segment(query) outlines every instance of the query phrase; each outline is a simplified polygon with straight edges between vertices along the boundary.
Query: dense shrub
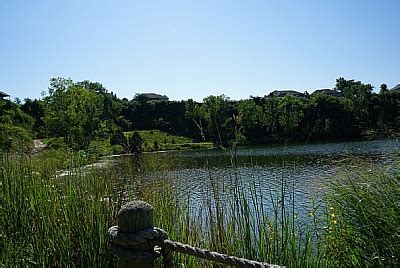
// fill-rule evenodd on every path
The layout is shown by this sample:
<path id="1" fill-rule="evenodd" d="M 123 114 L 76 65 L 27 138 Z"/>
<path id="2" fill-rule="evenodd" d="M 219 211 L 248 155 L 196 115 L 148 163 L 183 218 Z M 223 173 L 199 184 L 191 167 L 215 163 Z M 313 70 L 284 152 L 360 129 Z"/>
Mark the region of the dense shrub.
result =
<path id="1" fill-rule="evenodd" d="M 6 124 L 0 124 L 0 149 L 6 151 L 15 151 L 26 152 L 31 149 L 33 145 L 32 140 L 32 136 L 30 132 L 23 128 L 18 126 Z"/>

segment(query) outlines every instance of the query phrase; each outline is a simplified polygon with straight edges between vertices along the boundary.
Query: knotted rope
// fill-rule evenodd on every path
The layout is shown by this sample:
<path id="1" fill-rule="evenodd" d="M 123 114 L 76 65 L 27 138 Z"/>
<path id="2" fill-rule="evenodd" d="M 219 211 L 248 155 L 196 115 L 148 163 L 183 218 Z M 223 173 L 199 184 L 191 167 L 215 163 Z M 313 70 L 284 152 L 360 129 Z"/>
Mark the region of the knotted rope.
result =
<path id="1" fill-rule="evenodd" d="M 259 262 L 218 253 L 169 240 L 167 233 L 163 230 L 156 227 L 151 229 L 147 229 L 133 234 L 127 234 L 119 232 L 119 228 L 117 226 L 113 226 L 108 231 L 108 235 L 110 243 L 110 247 L 113 253 L 120 257 L 127 258 L 134 258 L 155 259 L 161 255 L 162 255 L 163 259 L 164 268 L 173 268 L 172 257 L 172 251 L 176 251 L 185 254 L 191 255 L 196 257 L 213 261 L 219 263 L 238 267 L 271 268 L 278 268 L 282 266 Z M 142 248 L 148 248 L 153 246 L 154 250 L 152 252 L 139 250 Z"/>

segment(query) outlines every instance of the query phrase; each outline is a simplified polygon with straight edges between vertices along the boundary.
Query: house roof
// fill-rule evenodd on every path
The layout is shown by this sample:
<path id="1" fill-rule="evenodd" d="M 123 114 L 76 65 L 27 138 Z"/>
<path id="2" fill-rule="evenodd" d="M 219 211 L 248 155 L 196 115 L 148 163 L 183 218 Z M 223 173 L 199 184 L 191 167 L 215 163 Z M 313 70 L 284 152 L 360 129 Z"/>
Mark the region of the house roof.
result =
<path id="1" fill-rule="evenodd" d="M 154 93 L 140 93 L 142 94 L 138 94 L 142 97 L 146 98 L 150 100 L 166 100 L 170 99 L 165 95 L 162 95 Z"/>
<path id="2" fill-rule="evenodd" d="M 396 86 L 391 89 L 391 91 L 400 91 L 400 84 L 397 84 Z"/>
<path id="3" fill-rule="evenodd" d="M 10 95 L 2 91 L 0 91 L 0 97 L 9 97 Z"/>
<path id="4" fill-rule="evenodd" d="M 327 88 L 320 88 L 322 89 L 317 89 L 312 93 L 330 92 L 336 92 L 334 90 Z"/>
<path id="5" fill-rule="evenodd" d="M 304 94 L 300 92 L 293 90 L 275 90 L 271 92 L 271 95 L 280 97 L 281 96 L 285 96 L 289 95 L 294 96 L 304 96 Z"/>
<path id="6" fill-rule="evenodd" d="M 312 95 L 315 94 L 324 94 L 338 96 L 342 96 L 342 93 L 338 91 L 332 89 L 326 88 L 321 88 L 323 89 L 318 89 L 313 92 Z"/>

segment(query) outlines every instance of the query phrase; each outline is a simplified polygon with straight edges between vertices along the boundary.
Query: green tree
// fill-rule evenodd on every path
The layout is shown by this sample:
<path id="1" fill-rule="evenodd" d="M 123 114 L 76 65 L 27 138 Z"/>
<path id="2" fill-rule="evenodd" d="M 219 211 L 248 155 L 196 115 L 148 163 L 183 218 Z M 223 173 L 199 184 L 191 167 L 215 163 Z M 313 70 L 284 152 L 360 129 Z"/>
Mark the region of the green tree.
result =
<path id="1" fill-rule="evenodd" d="M 31 131 L 32 127 L 34 123 L 34 119 L 23 111 L 21 109 L 20 105 L 16 103 L 12 102 L 8 100 L 1 100 L 0 98 L 0 123 L 12 125 L 22 127 L 30 131 Z"/>
<path id="2" fill-rule="evenodd" d="M 369 115 L 368 112 L 368 104 L 372 95 L 373 86 L 369 84 L 364 84 L 360 82 L 362 81 L 347 80 L 341 77 L 336 80 L 336 85 L 335 89 L 343 93 L 343 96 L 351 101 L 352 105 L 351 104 L 352 111 L 361 124 L 367 124 Z"/>
<path id="3" fill-rule="evenodd" d="M 109 93 L 107 89 L 100 83 L 96 82 L 92 82 L 88 80 L 85 80 L 74 84 L 78 86 L 88 90 L 102 96 L 103 102 L 102 113 L 100 117 L 102 121 L 103 127 L 103 132 L 113 133 L 118 128 L 117 124 L 121 119 L 120 115 L 122 108 L 122 101 L 117 98 L 113 92 Z"/>
<path id="4" fill-rule="evenodd" d="M 30 150 L 32 146 L 32 127 L 34 122 L 33 118 L 21 110 L 20 105 L 8 100 L 4 100 L 0 99 L 0 151 L 15 151 L 26 152 Z"/>
<path id="5" fill-rule="evenodd" d="M 8 152 L 12 151 L 16 151 L 25 153 L 31 150 L 33 144 L 32 139 L 31 132 L 22 127 L 14 125 L 0 123 L 0 151 L 6 151 Z"/>
<path id="6" fill-rule="evenodd" d="M 299 126 L 304 116 L 305 104 L 300 98 L 289 96 L 279 99 L 278 105 L 279 117 L 279 124 L 285 134 L 290 136 L 294 136 L 295 132 Z"/>
<path id="7" fill-rule="evenodd" d="M 144 143 L 143 139 L 137 131 L 133 132 L 133 134 L 131 135 L 125 135 L 120 131 L 116 131 L 111 137 L 110 141 L 111 145 L 121 145 L 126 153 L 138 154 L 142 152 L 143 150 L 143 143 Z"/>
<path id="8" fill-rule="evenodd" d="M 55 77 L 57 78 L 51 78 L 50 81 L 50 85 L 48 89 L 49 94 L 50 96 L 54 94 L 55 91 L 66 91 L 73 83 L 73 81 L 69 78 Z"/>
<path id="9" fill-rule="evenodd" d="M 374 130 L 378 135 L 376 138 L 381 137 L 390 137 L 394 136 L 400 132 L 400 93 L 395 91 L 388 91 L 381 94 L 374 94 L 371 99 L 369 105 L 369 118 L 371 123 L 370 128 Z"/>
<path id="10" fill-rule="evenodd" d="M 279 103 L 279 99 L 275 97 L 266 97 L 266 99 L 264 105 L 265 122 L 267 129 L 267 131 L 273 134 L 276 133 L 277 129 L 279 125 L 279 109 L 278 105 Z"/>
<path id="11" fill-rule="evenodd" d="M 384 93 L 388 92 L 388 89 L 386 84 L 381 84 L 380 89 L 380 94 L 384 94 Z"/>
<path id="12" fill-rule="evenodd" d="M 21 107 L 21 110 L 30 116 L 34 119 L 34 123 L 32 128 L 36 136 L 41 138 L 45 136 L 45 130 L 43 118 L 44 118 L 44 105 L 43 101 L 35 99 L 36 100 L 34 100 L 27 98 L 25 100 L 24 98 L 24 103 Z"/>
<path id="13" fill-rule="evenodd" d="M 205 141 L 206 140 L 203 123 L 204 122 L 206 121 L 206 113 L 204 109 L 200 106 L 200 104 L 194 102 L 193 99 L 189 99 L 186 103 L 185 108 L 186 106 L 185 117 L 186 117 L 193 121 L 199 130 L 203 141 Z"/>
<path id="14" fill-rule="evenodd" d="M 233 116 L 233 110 L 231 106 L 230 108 L 229 98 L 224 95 L 216 96 L 211 95 L 203 99 L 203 103 L 202 107 L 203 113 L 207 122 L 209 134 L 214 142 L 218 143 L 222 146 L 230 139 L 234 137 Z"/>
<path id="15" fill-rule="evenodd" d="M 350 110 L 350 101 L 344 98 L 340 98 L 323 94 L 317 94 L 311 97 L 309 106 L 305 116 L 308 134 L 318 139 L 352 137 L 354 133 L 353 129 L 354 119 L 352 112 Z"/>
<path id="16" fill-rule="evenodd" d="M 66 143 L 71 147 L 79 149 L 87 148 L 90 142 L 97 133 L 100 127 L 103 97 L 80 86 L 74 85 L 67 80 L 60 79 L 55 81 L 61 84 L 51 84 L 51 88 L 49 91 L 49 96 L 45 98 L 45 115 L 44 120 L 49 133 L 54 136 L 63 137 Z"/>
<path id="17" fill-rule="evenodd" d="M 243 133 L 248 140 L 251 140 L 257 137 L 262 130 L 265 125 L 266 120 L 264 112 L 262 106 L 257 105 L 253 98 L 248 100 L 242 100 L 237 103 L 237 116 L 234 118 L 238 126 L 239 126 L 237 132 Z"/>

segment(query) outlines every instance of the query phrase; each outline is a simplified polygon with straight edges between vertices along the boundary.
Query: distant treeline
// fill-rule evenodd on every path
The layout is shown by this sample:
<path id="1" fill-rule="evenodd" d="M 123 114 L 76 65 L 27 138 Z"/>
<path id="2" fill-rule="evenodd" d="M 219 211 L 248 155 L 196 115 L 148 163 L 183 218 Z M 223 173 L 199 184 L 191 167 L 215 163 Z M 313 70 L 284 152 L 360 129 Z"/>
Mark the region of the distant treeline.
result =
<path id="1" fill-rule="evenodd" d="M 55 137 L 62 137 L 69 146 L 76 149 L 86 149 L 92 140 L 98 138 L 108 138 L 117 133 L 135 130 L 145 130 L 156 129 L 176 135 L 186 136 L 199 141 L 211 141 L 219 145 L 226 145 L 235 142 L 239 144 L 296 141 L 351 139 L 367 137 L 390 137 L 398 135 L 400 128 L 400 92 L 396 90 L 388 90 L 385 84 L 381 85 L 379 94 L 373 92 L 373 86 L 361 82 L 342 78 L 337 79 L 334 91 L 340 94 L 327 94 L 323 92 L 299 97 L 293 96 L 275 97 L 271 95 L 262 97 L 255 97 L 238 101 L 230 100 L 226 95 L 206 97 L 201 104 L 192 100 L 180 101 L 151 100 L 143 95 L 138 94 L 131 100 L 125 98 L 121 99 L 98 83 L 89 81 L 77 82 L 62 78 L 52 78 L 47 94 L 40 100 L 25 99 L 22 104 L 18 99 L 14 101 L 0 100 L 0 136 L 2 147 L 8 146 L 10 140 L 32 137 L 40 138 Z"/>

